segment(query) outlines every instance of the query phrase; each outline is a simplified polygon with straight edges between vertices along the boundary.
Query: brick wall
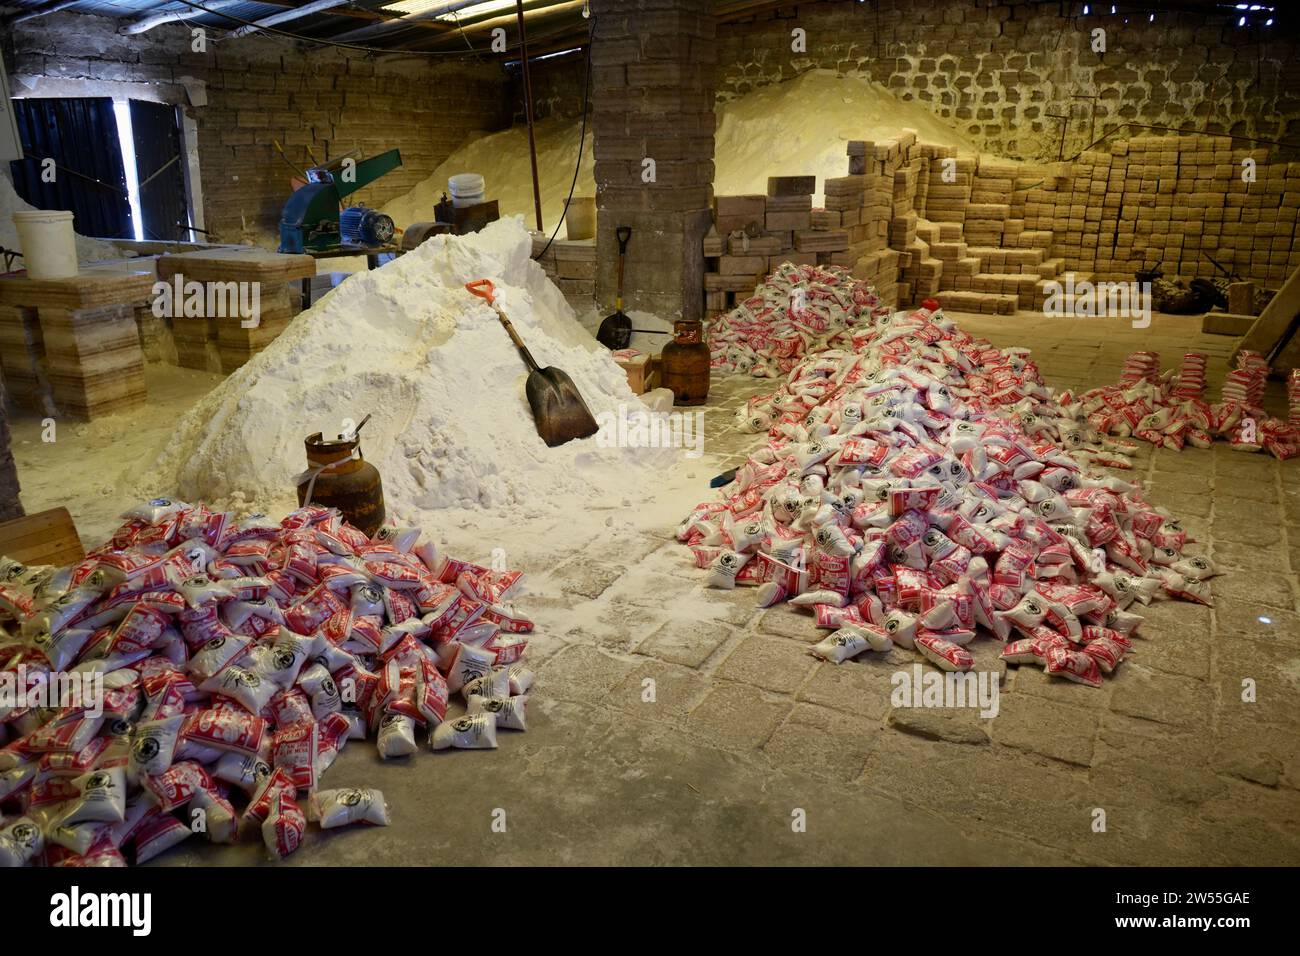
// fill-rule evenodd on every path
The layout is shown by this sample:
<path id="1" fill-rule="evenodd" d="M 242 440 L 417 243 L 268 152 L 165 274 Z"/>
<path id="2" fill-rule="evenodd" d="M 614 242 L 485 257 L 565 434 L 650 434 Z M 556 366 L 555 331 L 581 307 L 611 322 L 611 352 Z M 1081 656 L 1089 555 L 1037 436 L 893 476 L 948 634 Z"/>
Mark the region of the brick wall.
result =
<path id="1" fill-rule="evenodd" d="M 889 87 L 901 99 L 918 102 L 972 138 L 982 149 L 1020 159 L 1058 159 L 1061 124 L 1047 114 L 1072 113 L 1063 154 L 1069 157 L 1090 144 L 1093 100 L 1072 98 L 1077 94 L 1096 97 L 1095 134 L 1127 121 L 1300 142 L 1300 44 L 1292 27 L 1235 26 L 1235 15 L 1159 12 L 1152 23 L 1143 15 L 1097 15 L 1106 4 L 1092 4 L 1093 14 L 1082 17 L 1082 2 L 1029 3 L 1024 0 L 823 0 L 791 5 L 718 27 L 719 96 L 735 95 L 818 68 L 861 73 Z M 1106 29 L 1107 52 L 1102 56 L 1090 51 L 1091 29 Z M 792 53 L 792 29 L 807 30 L 807 53 Z"/>
<path id="2" fill-rule="evenodd" d="M 296 166 L 309 165 L 308 146 L 320 162 L 356 148 L 365 156 L 399 147 L 404 166 L 354 195 L 356 201 L 378 206 L 412 188 L 467 139 L 508 125 L 511 111 L 506 75 L 499 64 L 406 55 L 372 57 L 338 49 L 297 45 L 280 38 L 221 39 L 213 30 L 205 53 L 192 52 L 189 27 L 173 23 L 131 38 L 117 34 L 115 20 L 62 12 L 17 25 L 4 40 L 14 95 L 128 95 L 184 103 L 185 84 L 206 91 L 206 104 L 187 107 L 198 126 L 199 158 L 207 226 L 223 242 L 251 241 L 274 247 L 280 213 L 290 190 L 291 169 L 273 147 L 277 139 Z"/>
<path id="3" fill-rule="evenodd" d="M 556 59 L 533 62 L 530 66 L 535 118 L 540 119 L 550 117 L 571 118 L 580 116 L 583 103 L 583 82 L 586 66 L 586 56 L 580 52 Z M 524 97 L 521 72 L 516 68 L 510 71 L 510 94 L 515 122 L 525 122 Z"/>

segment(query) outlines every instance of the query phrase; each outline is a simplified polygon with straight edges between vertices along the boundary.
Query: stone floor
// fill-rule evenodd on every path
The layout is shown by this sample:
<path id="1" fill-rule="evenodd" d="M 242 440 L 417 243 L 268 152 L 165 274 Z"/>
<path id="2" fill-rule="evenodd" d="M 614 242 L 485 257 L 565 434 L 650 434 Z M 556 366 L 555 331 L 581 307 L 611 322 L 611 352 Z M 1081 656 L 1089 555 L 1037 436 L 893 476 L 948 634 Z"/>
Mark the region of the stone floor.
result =
<path id="1" fill-rule="evenodd" d="M 380 786 L 395 809 L 391 828 L 315 835 L 288 863 L 671 864 L 1300 864 L 1300 465 L 1219 447 L 1157 454 L 1144 446 L 1135 471 L 1156 501 L 1174 510 L 1226 573 L 1213 581 L 1214 608 L 1164 601 L 1149 607 L 1136 651 L 1099 690 L 1049 679 L 1036 667 L 1002 668 L 994 641 L 979 639 L 970 646 L 979 668 L 1003 671 L 999 714 L 986 720 L 970 709 L 897 709 L 890 707 L 891 675 L 917 661 L 901 649 L 836 666 L 808 657 L 807 646 L 821 637 L 809 618 L 786 607 L 758 611 L 751 591 L 706 591 L 685 550 L 671 540 L 672 523 L 646 527 L 548 566 L 543 548 L 531 555 L 529 608 L 546 634 L 529 652 L 539 677 L 527 735 L 511 735 L 497 753 L 420 754 L 407 765 L 380 763 L 370 745 L 349 747 L 329 775 L 329 786 Z M 1212 388 L 1217 389 L 1233 339 L 1201 336 L 1192 321 L 1160 316 L 1149 331 L 1019 317 L 957 316 L 966 327 L 1003 345 L 1029 344 L 1052 386 L 1091 386 L 1115 381 L 1124 356 L 1135 348 L 1156 348 L 1174 365 L 1183 348 L 1209 351 Z M 730 412 L 764 383 L 717 379 L 707 414 L 706 459 L 692 465 L 705 498 L 705 481 L 755 443 L 730 427 Z M 164 858 L 174 864 L 256 861 L 255 847 L 213 848 L 185 845 Z M 1257 690 L 1255 702 L 1242 701 L 1247 682 Z"/>

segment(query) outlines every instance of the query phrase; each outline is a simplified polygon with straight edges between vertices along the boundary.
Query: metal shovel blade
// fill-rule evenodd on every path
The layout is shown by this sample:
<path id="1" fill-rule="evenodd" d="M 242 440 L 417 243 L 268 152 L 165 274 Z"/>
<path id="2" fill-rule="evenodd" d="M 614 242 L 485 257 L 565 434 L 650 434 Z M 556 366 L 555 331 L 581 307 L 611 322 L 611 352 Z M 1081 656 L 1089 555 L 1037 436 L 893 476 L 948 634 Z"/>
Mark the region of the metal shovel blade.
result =
<path id="1" fill-rule="evenodd" d="M 495 311 L 499 321 L 516 347 L 529 371 L 525 390 L 538 433 L 548 447 L 555 447 L 572 440 L 590 437 L 598 432 L 598 426 L 571 378 L 563 371 L 553 367 L 540 368 L 509 319 L 496 303 L 494 286 L 490 280 L 481 279 L 466 284 L 466 289 L 475 296 L 484 299 Z"/>
<path id="2" fill-rule="evenodd" d="M 603 319 L 596 336 L 598 342 L 609 350 L 614 351 L 629 348 L 632 330 L 630 318 L 620 310 Z"/>
<path id="3" fill-rule="evenodd" d="M 552 367 L 531 370 L 526 381 L 526 396 L 532 411 L 539 435 L 548 447 L 555 447 L 572 440 L 590 437 L 598 432 L 598 426 L 571 378 L 562 370 Z"/>

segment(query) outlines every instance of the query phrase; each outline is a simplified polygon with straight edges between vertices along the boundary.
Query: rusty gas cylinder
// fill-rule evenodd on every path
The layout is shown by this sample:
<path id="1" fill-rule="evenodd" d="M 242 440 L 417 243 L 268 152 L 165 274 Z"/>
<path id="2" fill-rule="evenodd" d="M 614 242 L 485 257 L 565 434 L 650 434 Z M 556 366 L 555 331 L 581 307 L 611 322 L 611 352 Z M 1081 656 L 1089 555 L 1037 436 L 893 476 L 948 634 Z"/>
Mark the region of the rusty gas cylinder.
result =
<path id="1" fill-rule="evenodd" d="M 705 404 L 708 395 L 710 374 L 710 351 L 704 340 L 702 323 L 697 320 L 677 320 L 674 325 L 674 339 L 664 347 L 661 362 L 663 387 L 673 390 L 676 405 L 692 406 Z"/>
<path id="2" fill-rule="evenodd" d="M 321 433 L 315 433 L 304 440 L 309 469 L 306 475 L 314 475 L 314 482 L 309 476 L 297 486 L 299 505 L 310 503 L 338 509 L 346 521 L 371 537 L 384 524 L 385 506 L 381 476 L 377 469 L 362 457 L 357 436 L 326 441 Z"/>

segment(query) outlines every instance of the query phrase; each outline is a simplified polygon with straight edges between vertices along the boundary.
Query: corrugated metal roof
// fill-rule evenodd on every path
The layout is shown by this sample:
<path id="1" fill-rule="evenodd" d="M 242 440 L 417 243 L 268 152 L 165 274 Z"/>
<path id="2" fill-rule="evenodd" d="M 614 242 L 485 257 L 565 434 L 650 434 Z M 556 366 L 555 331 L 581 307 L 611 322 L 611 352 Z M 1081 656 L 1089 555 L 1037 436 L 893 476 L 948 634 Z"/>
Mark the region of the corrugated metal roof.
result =
<path id="1" fill-rule="evenodd" d="M 486 46 L 486 32 L 504 21 L 513 23 L 514 8 L 477 10 L 483 0 L 443 0 L 426 12 L 408 15 L 382 9 L 395 0 L 340 0 L 332 7 L 323 0 L 271 0 L 267 2 L 232 2 L 228 0 L 4 0 L 0 5 L 5 23 L 61 10 L 107 17 L 127 24 L 164 15 L 220 30 L 235 31 L 268 17 L 290 14 L 297 8 L 313 8 L 305 15 L 289 15 L 266 30 L 276 33 L 382 49 L 423 49 L 452 51 L 465 48 L 467 36 L 478 46 Z M 582 17 L 582 0 L 525 0 L 531 50 L 534 35 L 543 43 L 562 34 L 570 41 L 585 37 L 590 22 Z M 446 8 L 463 10 L 459 23 L 436 19 Z"/>
<path id="2" fill-rule="evenodd" d="M 426 12 L 405 15 L 382 9 L 395 0 L 333 0 L 339 5 L 326 7 L 331 0 L 159 0 L 0 0 L 4 22 L 61 9 L 108 17 L 128 23 L 169 13 L 182 15 L 185 22 L 201 24 L 217 30 L 235 31 L 268 17 L 282 18 L 267 31 L 318 41 L 327 41 L 386 50 L 410 50 L 455 53 L 471 45 L 480 49 L 488 45 L 488 31 L 503 24 L 513 34 L 514 5 L 505 7 L 496 0 L 485 10 L 482 0 L 432 0 Z M 591 22 L 582 16 L 583 0 L 525 0 L 530 51 L 539 55 L 585 42 Z M 714 0 L 713 14 L 722 22 L 764 15 L 775 9 L 810 5 L 808 0 Z M 1137 9 L 1192 10 L 1219 18 L 1231 12 L 1231 5 L 1223 0 L 1161 0 L 1157 8 L 1148 2 L 1114 0 L 1121 13 Z M 450 8 L 462 11 L 457 22 L 438 20 L 437 14 Z M 1092 5 L 1098 14 L 1111 7 L 1111 0 Z M 1036 0 L 1042 4 L 1060 8 L 1060 0 Z M 1263 6 L 1283 7 L 1279 0 L 1264 0 Z M 312 10 L 300 16 L 292 13 L 300 7 Z"/>

